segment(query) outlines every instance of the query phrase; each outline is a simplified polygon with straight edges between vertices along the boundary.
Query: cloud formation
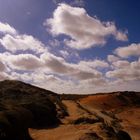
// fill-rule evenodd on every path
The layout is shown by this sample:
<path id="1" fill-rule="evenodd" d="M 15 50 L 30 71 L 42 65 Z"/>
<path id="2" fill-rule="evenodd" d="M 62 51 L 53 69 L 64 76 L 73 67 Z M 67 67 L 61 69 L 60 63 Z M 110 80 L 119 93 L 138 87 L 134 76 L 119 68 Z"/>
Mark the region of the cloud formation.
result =
<path id="1" fill-rule="evenodd" d="M 119 60 L 120 58 L 116 56 L 112 55 L 108 55 L 107 58 L 108 61 L 111 62 L 115 62 Z"/>
<path id="2" fill-rule="evenodd" d="M 125 58 L 129 57 L 130 56 L 140 56 L 140 43 L 136 44 L 134 43 L 130 45 L 125 47 L 120 47 L 115 50 L 115 53 L 119 56 Z"/>
<path id="3" fill-rule="evenodd" d="M 39 68 L 43 73 L 43 71 L 45 72 L 57 74 L 66 76 L 67 77 L 77 80 L 85 80 L 89 79 L 98 78 L 102 76 L 102 73 L 95 69 L 99 67 L 105 67 L 109 65 L 103 61 L 99 60 L 94 60 L 89 62 L 87 61 L 80 61 L 78 64 L 74 63 L 69 63 L 64 60 L 64 58 L 56 56 L 48 52 L 41 54 L 38 58 L 36 55 L 30 54 L 20 54 L 16 55 L 8 53 L 1 53 L 0 55 L 0 59 L 10 67 L 8 68 L 14 69 L 12 70 L 30 71 L 37 71 Z"/>
<path id="4" fill-rule="evenodd" d="M 0 54 L 0 59 L 1 59 L 6 63 L 7 63 L 8 66 L 13 69 L 20 70 L 32 70 L 42 67 L 43 64 L 42 63 L 39 58 L 34 55 L 30 54 L 23 54 L 13 55 L 9 53 L 2 53 L 4 54 Z"/>
<path id="5" fill-rule="evenodd" d="M 138 61 L 134 61 L 130 63 L 131 62 L 125 61 L 119 61 L 112 64 L 115 66 L 115 69 L 111 71 L 108 71 L 106 74 L 107 77 L 110 78 L 114 78 L 119 79 L 125 81 L 133 81 L 137 80 L 136 81 L 140 80 L 140 58 Z"/>
<path id="6" fill-rule="evenodd" d="M 2 72 L 6 70 L 6 66 L 0 61 L 0 72 Z"/>
<path id="7" fill-rule="evenodd" d="M 9 25 L 10 24 L 0 22 L 0 33 L 7 34 L 5 33 L 16 35 L 14 34 L 18 34 L 17 33 L 16 29 Z"/>
<path id="8" fill-rule="evenodd" d="M 69 39 L 65 39 L 64 41 L 67 46 L 78 49 L 85 49 L 93 47 L 99 45 L 103 45 L 105 44 L 107 40 L 106 38 L 111 35 L 115 37 L 116 40 L 126 41 L 127 39 L 127 33 L 122 31 L 118 30 L 113 22 L 103 22 L 98 19 L 94 17 L 89 16 L 85 9 L 83 8 L 75 7 L 65 4 L 61 3 L 63 4 L 59 4 L 56 10 L 54 11 L 53 16 L 52 18 L 48 19 L 44 22 L 44 25 L 48 28 L 49 26 L 49 31 L 54 35 L 59 35 L 63 34 L 68 36 L 71 38 Z"/>
<path id="9" fill-rule="evenodd" d="M 92 61 L 94 60 L 89 61 L 91 60 L 87 61 L 80 61 L 78 65 L 78 66 L 82 67 L 86 67 L 84 68 L 87 69 L 87 67 L 92 68 L 90 69 L 101 68 L 105 68 L 109 67 L 109 64 L 106 62 L 102 60 L 99 60 L 95 59 L 97 60 Z"/>
<path id="10" fill-rule="evenodd" d="M 0 81 L 2 81 L 6 79 L 10 79 L 10 77 L 7 73 L 3 72 L 0 72 Z"/>
<path id="11" fill-rule="evenodd" d="M 31 35 L 21 34 L 15 29 L 7 23 L 1 23 L 0 32 L 2 33 L 0 37 L 0 43 L 3 47 L 3 49 L 0 53 L 0 80 L 9 79 L 21 80 L 41 87 L 61 93 L 91 93 L 104 91 L 124 89 L 126 90 L 134 88 L 139 83 L 140 79 L 140 58 L 137 60 L 131 62 L 127 60 L 127 57 L 132 56 L 139 56 L 139 44 L 132 44 L 129 46 L 116 48 L 115 52 L 116 54 L 111 54 L 107 56 L 107 60 L 95 59 L 87 60 L 80 58 L 80 54 L 70 48 L 66 49 L 62 47 L 59 51 L 59 47 L 63 43 L 55 39 L 47 42 L 50 46 L 54 48 L 58 47 L 58 52 L 54 51 L 50 51 L 48 47 L 39 40 Z M 56 10 L 55 10 L 53 18 L 46 21 L 46 24 L 51 26 L 51 32 L 55 35 L 64 34 L 70 37 L 70 40 L 65 40 L 64 42 L 71 47 L 80 49 L 89 48 L 93 46 L 106 43 L 106 38 L 111 35 L 115 37 L 118 40 L 127 40 L 127 36 L 125 32 L 124 33 L 116 28 L 115 24 L 110 22 L 102 22 L 98 19 L 94 17 L 90 17 L 83 8 L 73 7 L 66 4 L 60 4 Z M 76 62 L 71 61 L 72 57 L 76 58 Z M 133 82 L 136 85 L 129 84 Z M 52 25 L 53 21 L 56 25 Z M 73 46 L 70 45 L 72 41 Z M 79 22 L 81 19 L 81 23 Z"/>
<path id="12" fill-rule="evenodd" d="M 13 36 L 8 34 L 6 35 L 1 39 L 0 38 L 0 42 L 5 49 L 14 53 L 14 52 L 21 51 L 25 51 L 30 50 L 34 52 L 39 53 L 44 52 L 45 48 L 45 45 L 44 45 L 37 39 L 30 35 L 19 35 Z"/>

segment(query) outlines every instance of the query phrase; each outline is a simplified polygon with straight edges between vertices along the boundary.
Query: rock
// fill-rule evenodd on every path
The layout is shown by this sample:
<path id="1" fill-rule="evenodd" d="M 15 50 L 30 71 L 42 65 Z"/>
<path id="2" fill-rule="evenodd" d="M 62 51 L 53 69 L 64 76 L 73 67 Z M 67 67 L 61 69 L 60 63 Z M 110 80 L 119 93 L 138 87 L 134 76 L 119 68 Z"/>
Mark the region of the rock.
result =
<path id="1" fill-rule="evenodd" d="M 30 126 L 30 124 L 32 118 L 32 114 L 28 110 L 21 108 L 19 109 L 18 107 L 18 110 L 7 110 L 2 112 L 1 110 L 0 115 L 0 140 L 12 140 L 10 139 L 17 140 L 31 140 L 31 136 L 30 138 L 28 131 L 28 127 Z"/>
<path id="2" fill-rule="evenodd" d="M 120 130 L 117 134 L 117 139 L 120 140 L 132 140 L 130 136 L 127 132 Z"/>

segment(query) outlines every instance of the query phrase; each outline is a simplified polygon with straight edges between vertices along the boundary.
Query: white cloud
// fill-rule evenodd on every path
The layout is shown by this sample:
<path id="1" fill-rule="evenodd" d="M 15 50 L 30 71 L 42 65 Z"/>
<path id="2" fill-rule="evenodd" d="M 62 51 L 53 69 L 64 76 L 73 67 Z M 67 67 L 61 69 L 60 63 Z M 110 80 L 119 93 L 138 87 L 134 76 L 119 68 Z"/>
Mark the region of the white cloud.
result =
<path id="1" fill-rule="evenodd" d="M 140 62 L 139 60 L 137 61 L 131 62 L 131 63 L 127 61 L 121 61 L 123 60 L 116 62 L 113 63 L 113 64 L 115 67 L 115 69 L 111 71 L 108 71 L 106 74 L 107 77 L 110 78 L 114 78 L 119 79 L 125 81 L 135 81 L 140 80 L 140 68 L 139 64 L 140 66 Z"/>
<path id="2" fill-rule="evenodd" d="M 9 25 L 10 24 L 0 22 L 0 33 L 7 34 L 8 33 L 9 34 L 13 34 L 13 35 L 17 34 L 17 32 L 14 28 Z"/>
<path id="3" fill-rule="evenodd" d="M 121 79 L 125 81 L 129 81 L 130 80 L 134 81 L 135 80 L 140 80 L 140 70 L 134 69 L 118 69 L 116 70 L 107 72 L 106 76 L 110 78 L 114 78 Z"/>
<path id="4" fill-rule="evenodd" d="M 127 41 L 129 39 L 127 37 L 128 31 L 123 32 L 121 31 L 117 31 L 115 35 L 116 39 L 122 41 Z"/>
<path id="5" fill-rule="evenodd" d="M 8 66 L 13 69 L 22 70 L 35 70 L 43 66 L 43 64 L 41 60 L 37 57 L 35 55 L 29 54 L 23 54 L 13 55 L 9 53 L 3 53 L 5 54 L 0 54 L 0 58 L 7 63 Z"/>
<path id="6" fill-rule="evenodd" d="M 51 69 L 52 71 L 60 74 L 64 74 L 73 78 L 81 80 L 90 79 L 94 78 L 101 77 L 102 74 L 96 70 L 95 69 L 95 68 L 102 67 L 102 68 L 104 67 L 108 67 L 108 64 L 105 62 L 100 60 L 90 61 L 80 61 L 78 64 L 74 63 L 70 63 L 66 62 L 63 58 L 59 57 L 56 56 L 52 54 L 46 53 L 47 54 L 43 54 L 42 53 L 41 58 L 44 62 L 47 68 Z"/>
<path id="7" fill-rule="evenodd" d="M 26 82 L 30 82 L 38 86 L 52 90 L 58 93 L 90 93 L 101 92 L 117 90 L 125 89 L 125 87 L 130 90 L 134 88 L 136 86 L 133 86 L 132 82 L 131 82 L 132 86 L 132 88 L 128 86 L 127 82 L 128 84 L 131 81 L 136 82 L 135 81 L 140 81 L 140 60 L 129 63 L 129 66 L 125 65 L 128 61 L 120 60 L 115 62 L 114 61 L 112 65 L 114 65 L 114 70 L 110 71 L 107 72 L 106 76 L 109 78 L 116 78 L 116 80 L 112 82 L 106 79 L 102 73 L 96 70 L 97 66 L 97 65 L 92 65 L 95 67 L 91 67 L 91 60 L 90 63 L 86 61 L 80 63 L 80 62 L 76 64 L 74 63 L 70 63 L 66 62 L 63 58 L 55 56 L 55 55 L 47 53 L 43 54 L 39 57 L 29 54 L 25 54 L 13 55 L 9 53 L 4 53 L 0 55 L 0 59 L 9 67 L 11 68 L 11 70 L 10 75 L 4 72 L 0 72 L 0 80 L 9 79 L 14 79 L 21 80 Z M 120 88 L 119 85 L 117 81 L 124 81 L 125 83 L 121 84 Z M 25 74 L 24 71 L 20 72 L 15 70 L 26 70 Z M 57 68 L 55 65 L 57 61 L 58 63 Z M 94 64 L 94 60 L 93 59 L 93 64 Z M 27 71 L 28 70 L 33 70 L 31 71 Z"/>
<path id="8" fill-rule="evenodd" d="M 4 63 L 0 61 L 0 72 L 2 72 L 6 70 L 6 66 L 3 64 Z"/>
<path id="9" fill-rule="evenodd" d="M 52 40 L 50 40 L 49 43 L 52 47 L 56 47 L 60 46 L 60 41 L 56 39 Z"/>
<path id="10" fill-rule="evenodd" d="M 102 86 L 102 90 L 100 87 L 99 90 L 100 93 L 101 89 L 105 94 L 105 92 L 108 93 L 114 91 L 135 91 L 139 92 L 140 91 L 140 87 L 139 84 L 140 86 L 140 81 L 139 80 L 137 81 L 129 81 L 115 80 L 116 81 L 111 81 L 106 84 L 108 85 Z"/>
<path id="11" fill-rule="evenodd" d="M 0 72 L 0 81 L 2 81 L 10 78 L 10 77 L 7 73 L 3 72 Z"/>
<path id="12" fill-rule="evenodd" d="M 35 72 L 33 73 L 32 73 L 30 77 L 32 77 L 33 82 L 36 83 L 40 82 L 45 83 L 46 81 L 49 82 L 54 82 L 58 80 L 59 79 L 55 76 L 50 74 L 49 75 L 41 72 L 42 73 Z"/>
<path id="13" fill-rule="evenodd" d="M 50 32 L 54 35 L 57 35 L 64 34 L 72 38 L 70 40 L 66 38 L 64 42 L 69 46 L 73 48 L 79 49 L 83 49 L 90 48 L 97 45 L 104 45 L 106 42 L 106 37 L 110 35 L 113 35 L 117 40 L 121 40 L 122 41 L 127 40 L 127 35 L 121 31 L 118 31 L 114 23 L 112 22 L 102 22 L 98 19 L 94 17 L 89 16 L 84 8 L 74 7 L 70 6 L 66 4 L 59 4 L 59 5 L 53 14 L 53 18 L 47 19 L 44 23 L 45 26 L 49 27 Z"/>
<path id="14" fill-rule="evenodd" d="M 32 77 L 30 73 L 23 73 L 11 72 L 10 77 L 10 79 L 14 80 L 18 80 L 26 82 L 31 82 L 33 77 Z"/>
<path id="15" fill-rule="evenodd" d="M 118 60 L 120 61 L 113 62 L 112 65 L 116 67 L 114 68 L 129 68 L 130 67 L 130 63 L 128 61 L 124 60 Z"/>
<path id="16" fill-rule="evenodd" d="M 64 58 L 68 57 L 69 55 L 69 53 L 67 51 L 63 50 L 61 50 L 60 53 Z"/>
<path id="17" fill-rule="evenodd" d="M 0 38 L 0 42 L 6 50 L 8 50 L 12 52 L 20 51 L 20 50 L 22 51 L 31 50 L 37 53 L 40 53 L 45 51 L 45 45 L 38 40 L 32 36 L 28 35 L 21 35 L 13 36 L 8 34 L 6 35 L 1 39 Z"/>
<path id="18" fill-rule="evenodd" d="M 95 70 L 94 70 L 91 72 L 80 70 L 79 71 L 75 71 L 77 72 L 71 74 L 72 77 L 79 80 L 85 80 L 89 79 L 100 78 L 102 75 L 102 73 Z"/>
<path id="19" fill-rule="evenodd" d="M 131 62 L 131 67 L 135 69 L 139 69 L 140 71 L 140 57 L 138 61 L 135 61 Z"/>
<path id="20" fill-rule="evenodd" d="M 55 56 L 55 55 L 49 53 L 45 53 L 41 55 L 41 58 L 44 62 L 47 68 L 48 67 L 50 69 L 54 72 L 62 74 L 69 73 L 73 71 L 74 70 L 68 63 L 67 64 L 63 58 Z"/>
<path id="21" fill-rule="evenodd" d="M 0 59 L 5 62 L 8 66 L 10 68 L 14 70 L 24 70 L 28 71 L 33 70 L 31 71 L 36 71 L 40 68 L 40 72 L 45 72 L 57 74 L 66 76 L 67 77 L 77 80 L 84 80 L 96 78 L 100 78 L 102 75 L 103 74 L 95 69 L 95 68 L 100 67 L 106 67 L 108 64 L 103 61 L 95 60 L 95 62 L 82 61 L 77 64 L 75 63 L 69 63 L 65 61 L 62 57 L 59 57 L 49 53 L 45 53 L 40 55 L 40 57 L 30 54 L 21 54 L 15 55 L 8 53 L 2 53 L 4 54 L 0 54 Z"/>
<path id="22" fill-rule="evenodd" d="M 89 61 L 91 60 L 87 61 L 81 61 L 78 63 L 78 67 L 86 69 L 92 68 L 90 69 L 101 68 L 105 68 L 109 67 L 109 64 L 106 62 L 102 60 L 99 60 L 95 59 L 97 60 L 93 60 Z"/>
<path id="23" fill-rule="evenodd" d="M 4 36 L 0 40 L 0 42 L 6 50 L 10 51 L 11 53 L 8 52 L 0 53 L 0 80 L 9 79 L 15 79 L 31 83 L 41 87 L 61 93 L 92 93 L 112 90 L 131 89 L 139 89 L 139 86 L 135 86 L 134 83 L 138 84 L 140 80 L 140 60 L 131 62 L 124 60 L 114 55 L 108 55 L 107 59 L 111 66 L 112 66 L 112 70 L 109 70 L 106 74 L 106 78 L 103 73 L 110 68 L 109 64 L 103 60 L 88 60 L 86 61 L 81 59 L 75 51 L 71 53 L 72 49 L 66 50 L 59 50 L 59 57 L 53 54 L 47 50 L 45 45 L 40 41 L 32 36 L 28 35 L 18 34 L 16 30 L 8 24 L 3 24 L 3 31 L 1 25 L 0 32 L 2 32 Z M 109 35 L 114 35 L 116 39 L 121 40 L 126 40 L 127 38 L 126 33 L 121 33 L 123 32 L 117 30 L 114 24 L 109 22 L 104 23 L 97 19 L 89 16 L 84 9 L 80 8 L 72 7 L 65 4 L 60 4 L 54 13 L 54 14 L 60 12 L 59 14 L 60 19 L 56 20 L 63 20 L 63 23 L 58 30 L 54 31 L 54 35 L 65 34 L 73 38 L 70 40 L 66 40 L 67 43 L 71 42 L 75 44 L 81 44 L 88 43 L 83 47 L 86 48 L 93 46 L 91 45 L 104 44 L 106 41 L 106 37 Z M 132 55 L 136 56 L 140 56 L 139 49 L 139 44 L 133 44 L 128 46 L 122 51 L 119 50 L 116 54 L 122 57 L 127 57 Z M 77 63 L 68 62 L 64 59 L 70 57 L 74 56 L 77 60 L 78 57 Z M 48 42 L 53 46 L 59 46 L 61 42 L 54 40 L 53 42 Z M 67 19 L 72 21 L 66 21 L 67 14 L 71 17 Z M 91 28 L 94 24 L 93 31 L 91 31 Z M 80 26 L 75 27 L 74 24 L 78 25 Z M 55 20 L 55 15 L 53 19 L 48 20 Z M 79 20 L 83 21 L 79 24 Z M 92 39 L 94 40 L 90 45 Z M 111 81 L 113 77 L 114 81 Z M 77 18 L 80 18 L 78 21 Z M 58 22 L 61 23 L 62 21 Z M 81 14 L 81 16 L 78 15 Z M 71 22 L 71 24 L 68 23 Z"/>
<path id="24" fill-rule="evenodd" d="M 120 58 L 117 57 L 113 55 L 108 55 L 107 58 L 108 61 L 111 62 L 115 62 L 119 60 Z"/>
<path id="25" fill-rule="evenodd" d="M 115 53 L 119 56 L 125 58 L 129 57 L 130 56 L 140 56 L 140 43 L 136 44 L 134 43 L 130 45 L 125 47 L 120 47 L 115 50 Z"/>

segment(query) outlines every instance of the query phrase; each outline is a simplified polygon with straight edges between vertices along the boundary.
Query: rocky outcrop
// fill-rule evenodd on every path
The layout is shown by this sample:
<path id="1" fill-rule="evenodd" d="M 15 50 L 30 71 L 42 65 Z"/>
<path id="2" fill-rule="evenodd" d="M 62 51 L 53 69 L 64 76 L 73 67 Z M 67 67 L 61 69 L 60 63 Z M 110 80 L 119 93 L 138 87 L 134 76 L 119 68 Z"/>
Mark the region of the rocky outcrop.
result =
<path id="1" fill-rule="evenodd" d="M 31 112 L 23 108 L 14 108 L 10 110 L 0 111 L 0 139 L 3 140 L 12 140 L 10 139 L 19 140 L 31 140 L 31 138 L 28 132 L 28 128 L 29 128 L 31 124 L 32 118 L 33 117 Z"/>

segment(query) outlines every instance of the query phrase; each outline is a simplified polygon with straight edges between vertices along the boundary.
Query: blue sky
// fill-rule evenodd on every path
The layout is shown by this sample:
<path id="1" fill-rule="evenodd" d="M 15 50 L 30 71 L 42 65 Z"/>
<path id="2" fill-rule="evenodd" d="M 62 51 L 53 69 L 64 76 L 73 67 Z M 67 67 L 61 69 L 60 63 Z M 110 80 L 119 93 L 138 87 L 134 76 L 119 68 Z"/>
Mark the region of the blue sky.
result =
<path id="1" fill-rule="evenodd" d="M 140 21 L 139 15 L 140 11 L 140 2 L 137 0 L 123 0 L 125 1 L 117 0 L 99 0 L 101 1 L 93 0 L 47 0 L 23 0 L 25 1 L 17 0 L 1 0 L 0 3 L 0 80 L 11 79 L 21 80 L 59 93 L 85 93 L 106 92 L 120 90 L 134 90 L 139 91 L 140 77 L 140 27 L 139 29 Z"/>

